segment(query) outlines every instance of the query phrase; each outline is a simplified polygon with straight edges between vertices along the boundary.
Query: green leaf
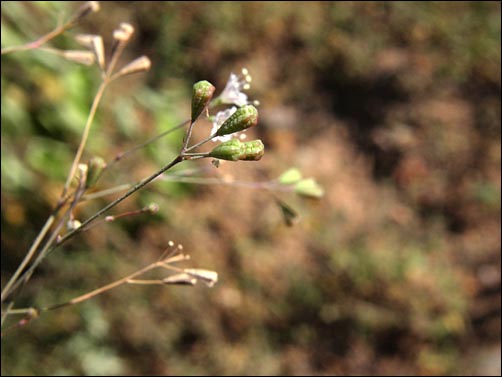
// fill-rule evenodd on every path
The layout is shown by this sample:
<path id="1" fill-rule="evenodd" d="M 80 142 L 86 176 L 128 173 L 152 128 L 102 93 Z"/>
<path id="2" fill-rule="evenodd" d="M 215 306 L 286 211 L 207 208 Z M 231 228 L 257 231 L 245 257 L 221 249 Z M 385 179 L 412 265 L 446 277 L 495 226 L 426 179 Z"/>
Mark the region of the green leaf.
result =
<path id="1" fill-rule="evenodd" d="M 288 185 L 293 184 L 301 180 L 302 179 L 302 175 L 300 171 L 296 168 L 290 168 L 280 175 L 278 179 L 279 183 L 284 185 Z"/>
<path id="2" fill-rule="evenodd" d="M 276 202 L 280 209 L 283 216 L 284 221 L 286 225 L 291 227 L 300 221 L 300 217 L 296 211 L 290 206 L 284 202 L 276 198 Z"/>
<path id="3" fill-rule="evenodd" d="M 324 189 L 312 178 L 307 178 L 309 179 L 304 179 L 295 184 L 294 190 L 296 193 L 303 196 L 315 198 L 320 199 L 324 194 Z"/>

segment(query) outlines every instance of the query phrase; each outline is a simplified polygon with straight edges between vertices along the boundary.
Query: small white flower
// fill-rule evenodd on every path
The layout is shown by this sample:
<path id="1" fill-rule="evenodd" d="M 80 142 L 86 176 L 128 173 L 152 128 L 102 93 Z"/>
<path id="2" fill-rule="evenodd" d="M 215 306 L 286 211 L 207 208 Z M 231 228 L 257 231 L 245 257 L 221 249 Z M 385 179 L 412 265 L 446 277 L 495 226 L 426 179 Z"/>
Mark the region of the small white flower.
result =
<path id="1" fill-rule="evenodd" d="M 223 104 L 234 104 L 240 107 L 250 103 L 247 96 L 243 91 L 250 89 L 250 83 L 252 79 L 247 69 L 243 68 L 240 75 L 238 75 L 231 73 L 225 88 L 218 98 L 219 102 Z"/>
<path id="2" fill-rule="evenodd" d="M 211 135 L 215 134 L 220 127 L 237 109 L 234 105 L 232 107 L 225 110 L 219 112 L 213 117 L 212 122 L 213 126 L 211 131 Z M 213 138 L 212 141 L 215 142 L 225 142 L 230 140 L 235 137 L 237 137 L 241 140 L 247 139 L 247 135 L 243 132 L 237 132 L 235 133 L 226 135 Z"/>
<path id="3" fill-rule="evenodd" d="M 215 115 L 213 120 L 212 121 L 213 126 L 211 131 L 211 135 L 215 134 L 220 127 L 237 109 L 234 105 L 232 107 L 222 111 L 220 111 Z M 228 141 L 232 138 L 234 134 L 229 134 L 231 135 L 226 135 L 218 137 L 213 138 L 212 141 L 215 142 L 224 142 Z"/>
<path id="4" fill-rule="evenodd" d="M 249 101 L 247 96 L 243 91 L 250 89 L 250 85 L 252 78 L 247 69 L 244 67 L 239 75 L 232 73 L 230 75 L 224 90 L 222 92 L 212 103 L 216 105 L 226 104 L 235 105 L 239 107 L 250 104 L 257 106 L 259 105 L 259 101 Z M 215 134 L 220 127 L 237 109 L 234 105 L 232 107 L 217 113 L 212 119 L 213 127 L 211 133 L 211 135 Z M 213 138 L 212 141 L 217 142 L 226 142 L 237 136 L 242 141 L 246 138 L 246 134 L 237 132 L 232 134 L 222 136 Z"/>

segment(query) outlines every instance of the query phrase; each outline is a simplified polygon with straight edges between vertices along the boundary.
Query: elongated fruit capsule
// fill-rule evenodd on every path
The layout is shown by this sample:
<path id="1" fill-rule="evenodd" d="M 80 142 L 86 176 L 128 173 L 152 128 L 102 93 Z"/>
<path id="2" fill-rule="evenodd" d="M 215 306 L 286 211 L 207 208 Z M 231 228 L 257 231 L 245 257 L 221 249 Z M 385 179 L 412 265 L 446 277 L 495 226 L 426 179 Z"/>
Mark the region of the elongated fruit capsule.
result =
<path id="1" fill-rule="evenodd" d="M 235 111 L 221 126 L 217 131 L 215 136 L 222 136 L 245 130 L 246 129 L 255 126 L 258 122 L 258 111 L 254 106 L 250 105 L 244 105 Z"/>

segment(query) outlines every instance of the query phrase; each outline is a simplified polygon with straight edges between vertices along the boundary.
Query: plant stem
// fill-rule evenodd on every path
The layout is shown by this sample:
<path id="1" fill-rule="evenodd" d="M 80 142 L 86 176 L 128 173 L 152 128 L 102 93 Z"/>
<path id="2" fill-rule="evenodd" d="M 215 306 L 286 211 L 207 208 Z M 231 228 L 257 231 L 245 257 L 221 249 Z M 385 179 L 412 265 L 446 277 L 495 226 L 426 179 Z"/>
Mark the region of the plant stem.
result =
<path id="1" fill-rule="evenodd" d="M 191 121 L 187 120 L 174 127 L 169 129 L 134 147 L 124 152 L 119 153 L 112 161 L 107 164 L 106 169 L 108 169 L 116 163 L 125 157 L 139 149 L 147 145 L 152 143 L 161 138 L 183 127 Z"/>
<path id="2" fill-rule="evenodd" d="M 127 276 L 116 281 L 96 289 L 83 295 L 77 297 L 69 301 L 49 307 L 43 308 L 42 311 L 48 311 L 57 309 L 72 305 L 74 305 L 89 299 L 112 289 L 124 284 L 133 279 L 137 276 L 141 275 L 155 268 L 163 266 L 164 261 L 159 261 L 151 264 Z"/>
<path id="3" fill-rule="evenodd" d="M 36 309 L 32 307 L 28 308 L 21 308 L 9 309 L 2 313 L 3 316 L 6 312 L 9 315 L 18 315 L 31 313 L 34 311 L 36 311 Z"/>
<path id="4" fill-rule="evenodd" d="M 6 310 L 1 313 L 1 328 L 3 328 L 4 322 L 7 317 L 8 314 L 14 304 L 14 303 L 12 300 L 7 306 Z"/>
<path id="5" fill-rule="evenodd" d="M 0 302 L 3 302 L 5 298 L 9 295 L 11 288 L 18 278 L 21 273 L 33 257 L 35 253 L 43 238 L 44 238 L 55 219 L 55 215 L 54 214 L 49 217 L 41 230 L 37 236 L 23 260 L 17 269 L 3 289 L 2 289 Z"/>
<path id="6" fill-rule="evenodd" d="M 41 262 L 47 254 L 49 249 L 53 244 L 59 233 L 59 232 L 64 225 L 67 217 L 73 210 L 78 203 L 85 190 L 85 180 L 79 181 L 79 186 L 75 192 L 74 198 L 72 202 L 68 208 L 65 212 L 61 217 L 55 228 L 52 232 L 50 236 L 40 251 L 37 257 L 30 267 L 13 283 L 11 289 L 6 294 L 3 298 L 4 299 L 10 295 L 13 291 L 17 289 L 20 284 L 25 284 L 30 278 L 35 269 Z"/>
<path id="7" fill-rule="evenodd" d="M 293 188 L 286 186 L 280 185 L 273 181 L 254 182 L 236 181 L 229 181 L 224 179 L 209 177 L 199 177 L 179 176 L 167 175 L 162 179 L 170 181 L 184 183 L 188 183 L 206 185 L 223 185 L 247 188 L 252 189 L 266 190 L 270 191 L 291 192 Z"/>
<path id="8" fill-rule="evenodd" d="M 2 303 L 10 293 L 13 286 L 21 273 L 33 257 L 38 247 L 52 225 L 59 210 L 64 202 L 63 198 L 65 198 L 81 157 L 89 134 L 90 128 L 96 112 L 97 108 L 106 88 L 108 82 L 105 79 L 101 84 L 94 98 L 84 130 L 79 147 L 75 156 L 57 207 L 53 214 L 49 217 L 33 243 L 25 257 L 7 284 L 2 290 L 0 301 Z M 52 35 L 58 31 L 65 30 L 63 25 L 35 42 L 45 41 L 43 43 L 57 35 L 58 34 Z M 52 241 L 55 237 L 51 237 Z"/>
<path id="9" fill-rule="evenodd" d="M 185 136 L 181 153 L 183 155 L 187 150 L 188 144 L 190 140 L 194 124 L 195 124 L 195 121 L 192 121 L 191 119 L 189 127 Z"/>
<path id="10" fill-rule="evenodd" d="M 57 27 L 53 30 L 45 35 L 32 42 L 25 44 L 17 46 L 12 46 L 1 49 L 1 55 L 7 54 L 9 53 L 29 50 L 38 48 L 52 39 L 61 34 L 68 28 L 68 23 Z"/>
<path id="11" fill-rule="evenodd" d="M 80 227 L 69 232 L 64 236 L 54 245 L 52 243 L 63 224 L 61 223 L 47 242 L 37 258 L 33 263 L 21 276 L 11 289 L 11 290 L 16 289 L 19 284 L 24 281 L 25 282 L 29 279 L 36 268 L 44 258 L 48 255 L 58 246 L 62 244 L 70 238 L 84 230 L 86 226 L 107 211 L 118 204 L 162 174 L 183 160 L 180 154 L 172 161 L 157 172 L 141 181 L 135 185 L 127 192 L 117 199 L 110 203 L 92 216 L 82 223 Z"/>
<path id="12" fill-rule="evenodd" d="M 184 150 L 184 153 L 189 152 L 194 149 L 209 141 L 214 138 L 215 135 L 212 135 L 207 138 L 199 142 L 188 148 Z"/>
<path id="13" fill-rule="evenodd" d="M 180 154 L 173 160 L 168 164 L 161 169 L 150 176 L 141 181 L 135 185 L 127 192 L 117 199 L 110 203 L 88 219 L 82 223 L 80 227 L 68 233 L 62 237 L 58 244 L 59 245 L 66 241 L 69 238 L 82 231 L 85 227 L 87 225 L 101 215 L 127 198 L 134 193 L 168 170 L 182 161 L 184 161 Z"/>
<path id="14" fill-rule="evenodd" d="M 90 110 L 81 140 L 79 147 L 75 156 L 69 173 L 62 193 L 61 198 L 65 196 L 69 188 L 72 179 L 74 175 L 86 144 L 92 123 L 96 113 L 97 108 L 107 86 L 109 81 L 105 78 L 101 83 L 95 96 Z"/>
<path id="15" fill-rule="evenodd" d="M 81 202 L 91 200 L 98 198 L 128 189 L 133 185 L 131 184 L 126 183 L 126 184 L 119 185 L 111 188 L 95 192 L 91 194 L 82 195 Z"/>

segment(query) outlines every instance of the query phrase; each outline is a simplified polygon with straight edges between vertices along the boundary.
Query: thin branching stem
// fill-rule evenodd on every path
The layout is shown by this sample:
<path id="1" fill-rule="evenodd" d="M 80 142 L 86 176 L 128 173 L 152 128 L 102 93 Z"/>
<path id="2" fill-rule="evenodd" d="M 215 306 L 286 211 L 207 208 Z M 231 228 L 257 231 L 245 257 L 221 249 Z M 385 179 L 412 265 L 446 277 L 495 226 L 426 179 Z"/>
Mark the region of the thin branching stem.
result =
<path id="1" fill-rule="evenodd" d="M 7 315 L 26 315 L 30 316 L 22 320 L 7 330 L 23 325 L 33 318 L 38 318 L 42 312 L 51 311 L 80 303 L 119 286 L 125 284 L 164 284 L 163 280 L 136 280 L 135 278 L 157 268 L 162 268 L 170 271 L 181 272 L 185 270 L 171 265 L 173 263 L 183 261 L 190 259 L 188 255 L 182 254 L 171 256 L 171 253 L 163 256 L 158 260 L 139 270 L 125 277 L 86 293 L 63 303 L 41 308 L 32 307 L 24 308 L 12 308 L 14 303 L 10 302 L 8 306 L 2 313 L 2 318 L 5 319 Z M 172 251 L 176 252 L 176 249 Z"/>
<path id="2" fill-rule="evenodd" d="M 202 145 L 213 139 L 215 136 L 216 135 L 212 135 L 207 138 L 185 149 L 184 152 L 185 153 L 189 152 Z"/>
<path id="3" fill-rule="evenodd" d="M 185 136 L 181 153 L 183 155 L 187 150 L 189 141 L 190 141 L 191 136 L 195 121 L 191 121 L 188 128 L 187 132 Z"/>
<path id="4" fill-rule="evenodd" d="M 41 243 L 47 234 L 56 219 L 59 212 L 67 202 L 70 196 L 66 196 L 58 201 L 58 203 L 52 213 L 46 221 L 44 225 L 33 242 L 23 260 L 18 267 L 5 286 L 2 290 L 1 297 L 0 301 L 3 302 L 10 292 L 11 289 L 21 273 L 32 259 Z"/>
<path id="5" fill-rule="evenodd" d="M 105 90 L 109 82 L 105 79 L 100 85 L 97 92 L 92 104 L 86 123 L 79 147 L 75 156 L 69 173 L 62 193 L 61 197 L 65 196 L 68 190 L 79 163 L 87 141 L 91 126 L 93 121 L 99 104 L 101 100 Z"/>
<path id="6" fill-rule="evenodd" d="M 22 308 L 8 309 L 4 312 L 2 312 L 2 316 L 3 315 L 6 313 L 8 313 L 10 315 L 23 315 L 32 313 L 35 309 L 36 312 L 36 309 L 32 307 L 28 308 Z"/>
<path id="7" fill-rule="evenodd" d="M 87 194 L 83 196 L 82 195 L 81 202 L 95 199 L 112 194 L 122 191 L 126 190 L 133 186 L 133 184 L 127 183 L 123 184 L 103 190 L 95 192 L 91 194 Z"/>
<path id="8" fill-rule="evenodd" d="M 0 301 L 3 302 L 8 295 L 22 272 L 34 256 L 41 242 L 44 238 L 54 222 L 61 205 L 59 205 L 66 201 L 63 198 L 67 197 L 67 193 L 72 179 L 74 175 L 86 144 L 92 122 L 96 113 L 97 108 L 106 88 L 107 84 L 106 80 L 101 83 L 101 84 L 94 98 L 87 120 L 78 150 L 75 156 L 57 207 L 47 220 L 43 227 L 38 234 L 30 249 L 21 263 L 2 291 Z M 54 240 L 55 236 L 49 239 Z"/>
<path id="9" fill-rule="evenodd" d="M 72 305 L 74 305 L 103 293 L 124 284 L 129 280 L 133 278 L 149 271 L 159 266 L 155 263 L 154 263 L 127 276 L 123 278 L 118 280 L 96 289 L 83 295 L 77 297 L 64 303 L 59 304 L 49 307 L 43 309 L 43 311 L 48 311 L 57 309 Z"/>
<path id="10" fill-rule="evenodd" d="M 1 55 L 4 55 L 10 53 L 36 49 L 40 48 L 44 44 L 65 32 L 67 30 L 72 28 L 86 15 L 90 12 L 96 12 L 100 7 L 95 4 L 90 4 L 95 2 L 87 2 L 65 23 L 56 27 L 51 31 L 35 40 L 22 45 L 7 47 L 1 49 Z"/>
<path id="11" fill-rule="evenodd" d="M 72 237 L 86 229 L 86 226 L 99 217 L 107 211 L 115 206 L 145 186 L 163 173 L 182 161 L 182 157 L 178 155 L 175 159 L 158 171 L 136 184 L 128 191 L 120 197 L 109 204 L 82 223 L 80 227 L 69 232 L 58 240 L 56 244 L 53 243 L 64 222 L 57 227 L 56 227 L 55 231 L 44 247 L 40 252 L 37 258 L 23 274 L 12 287 L 11 291 L 17 288 L 21 282 L 26 282 L 43 259 L 59 246 Z"/>
<path id="12" fill-rule="evenodd" d="M 50 247 L 54 245 L 54 242 L 57 238 L 60 231 L 65 224 L 66 219 L 72 212 L 78 203 L 85 190 L 85 180 L 81 180 L 78 186 L 73 199 L 71 203 L 59 220 L 48 239 L 40 250 L 37 257 L 30 266 L 12 285 L 9 291 L 7 291 L 2 299 L 3 300 L 6 298 L 22 284 L 26 284 L 35 270 L 36 266 L 38 266 L 45 257 L 50 249 Z"/>
<path id="13" fill-rule="evenodd" d="M 114 159 L 107 164 L 106 169 L 110 168 L 116 163 L 129 155 L 142 148 L 173 132 L 183 127 L 191 121 L 187 120 L 163 132 L 140 144 L 135 146 L 128 150 L 120 153 L 116 155 Z"/>
<path id="14" fill-rule="evenodd" d="M 63 33 L 63 32 L 69 28 L 69 24 L 67 24 L 56 27 L 55 29 L 34 41 L 22 45 L 7 47 L 1 49 L 1 55 L 4 55 L 10 53 L 36 49 L 40 47 L 52 39 Z"/>
<path id="15" fill-rule="evenodd" d="M 12 287 L 22 272 L 28 264 L 35 254 L 38 247 L 52 225 L 55 219 L 55 215 L 51 215 L 46 222 L 34 241 L 25 257 L 9 280 L 8 282 L 2 290 L 1 295 L 1 302 L 3 302 L 10 292 Z"/>
<path id="16" fill-rule="evenodd" d="M 135 277 L 142 275 L 156 268 L 166 268 L 166 264 L 170 261 L 164 259 L 153 263 L 125 277 L 77 297 L 64 303 L 63 303 L 48 307 L 42 309 L 42 311 L 49 311 L 77 304 L 90 299 L 100 294 L 102 294 L 112 289 L 124 284 L 133 283 Z M 182 269 L 177 268 L 173 266 L 169 266 L 169 270 L 182 271 Z"/>
<path id="17" fill-rule="evenodd" d="M 150 176 L 141 181 L 136 184 L 128 191 L 120 197 L 110 203 L 92 216 L 81 224 L 80 228 L 71 231 L 62 237 L 58 243 L 59 246 L 66 241 L 66 240 L 85 229 L 86 224 L 87 225 L 103 214 L 107 211 L 115 206 L 127 198 L 134 193 L 142 188 L 148 184 L 156 178 L 168 170 L 182 161 L 181 155 L 179 155 L 168 164 L 161 169 Z"/>
<path id="18" fill-rule="evenodd" d="M 187 183 L 205 185 L 222 185 L 239 187 L 253 189 L 286 192 L 290 192 L 294 189 L 292 187 L 278 184 L 274 181 L 252 182 L 248 182 L 235 180 L 231 180 L 212 177 L 188 177 L 168 175 L 163 178 L 163 179 L 174 182 Z"/>

